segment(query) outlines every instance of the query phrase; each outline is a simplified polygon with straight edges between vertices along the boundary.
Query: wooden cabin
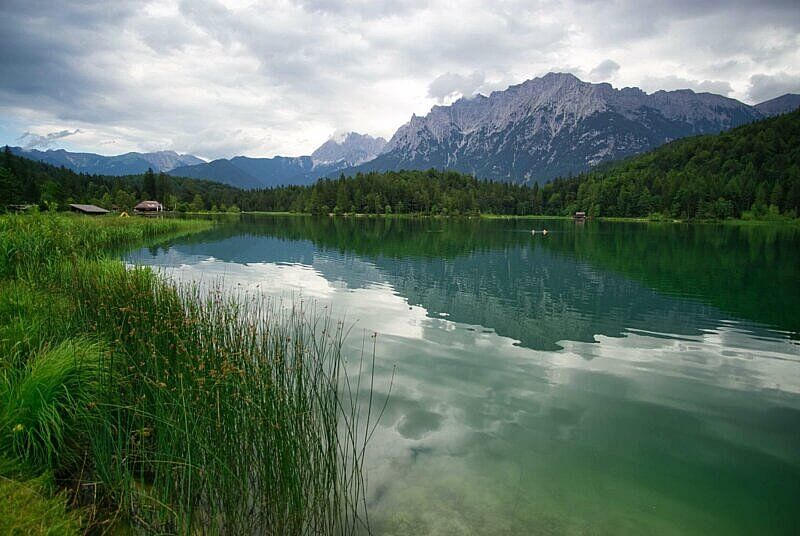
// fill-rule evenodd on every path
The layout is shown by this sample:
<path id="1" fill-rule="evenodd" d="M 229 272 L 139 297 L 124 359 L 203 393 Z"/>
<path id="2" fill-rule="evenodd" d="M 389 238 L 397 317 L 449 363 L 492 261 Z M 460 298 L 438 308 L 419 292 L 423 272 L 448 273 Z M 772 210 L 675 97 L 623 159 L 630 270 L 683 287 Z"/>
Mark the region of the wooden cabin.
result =
<path id="1" fill-rule="evenodd" d="M 134 207 L 134 212 L 138 213 L 147 214 L 153 214 L 165 211 L 164 208 L 160 202 L 151 200 L 142 201 Z"/>
<path id="2" fill-rule="evenodd" d="M 101 207 L 95 205 L 81 204 L 70 204 L 70 210 L 74 212 L 90 215 L 101 215 L 109 213 L 109 211 Z"/>

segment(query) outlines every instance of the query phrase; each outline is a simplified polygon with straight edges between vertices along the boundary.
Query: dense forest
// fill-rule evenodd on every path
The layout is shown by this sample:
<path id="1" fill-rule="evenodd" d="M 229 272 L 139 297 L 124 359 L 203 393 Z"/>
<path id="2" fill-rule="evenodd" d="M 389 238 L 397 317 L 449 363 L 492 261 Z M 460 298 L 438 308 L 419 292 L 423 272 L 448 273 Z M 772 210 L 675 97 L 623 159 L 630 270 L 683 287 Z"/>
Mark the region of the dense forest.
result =
<path id="1" fill-rule="evenodd" d="M 373 172 L 335 179 L 322 179 L 312 186 L 302 187 L 296 186 L 250 192 L 249 202 L 262 210 L 306 212 L 322 214 L 327 213 L 352 213 L 375 214 L 408 213 L 421 214 L 463 215 L 484 213 L 499 214 L 531 214 L 535 212 L 532 202 L 534 190 L 529 187 L 502 182 L 484 181 L 453 171 L 439 171 L 431 169 L 426 171 Z"/>
<path id="2" fill-rule="evenodd" d="M 721 134 L 682 139 L 663 146 L 651 152 L 619 162 L 604 164 L 586 174 L 531 186 L 483 180 L 452 171 L 423 171 L 375 172 L 334 179 L 324 179 L 311 186 L 293 186 L 247 191 L 208 181 L 171 177 L 162 173 L 123 177 L 89 176 L 19 157 L 6 150 L 0 159 L 0 199 L 4 204 L 35 203 L 44 208 L 63 208 L 70 202 L 85 202 L 126 211 L 143 198 L 159 199 L 171 211 L 256 211 L 384 214 L 399 213 L 455 215 L 495 214 L 510 215 L 568 215 L 581 210 L 592 216 L 644 217 L 695 219 L 753 218 L 795 218 L 800 212 L 800 110 L 786 115 L 743 126 Z"/>

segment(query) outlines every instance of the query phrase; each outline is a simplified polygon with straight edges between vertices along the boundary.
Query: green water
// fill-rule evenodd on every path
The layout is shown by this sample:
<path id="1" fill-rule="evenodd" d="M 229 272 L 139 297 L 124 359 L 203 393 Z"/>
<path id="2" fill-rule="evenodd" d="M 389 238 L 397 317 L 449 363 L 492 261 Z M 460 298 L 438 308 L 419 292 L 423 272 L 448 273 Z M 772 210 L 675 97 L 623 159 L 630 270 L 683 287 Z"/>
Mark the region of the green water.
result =
<path id="1" fill-rule="evenodd" d="M 800 229 L 789 226 L 668 225 L 557 221 L 467 221 L 244 217 L 225 221 L 212 231 L 129 255 L 131 261 L 163 267 L 170 277 L 223 284 L 278 297 L 303 298 L 353 326 L 347 349 L 356 356 L 365 337 L 377 332 L 376 391 L 384 394 L 394 373 L 390 402 L 372 440 L 367 464 L 370 522 L 375 534 L 799 534 L 800 526 Z M 549 229 L 548 235 L 531 234 L 532 227 Z"/>

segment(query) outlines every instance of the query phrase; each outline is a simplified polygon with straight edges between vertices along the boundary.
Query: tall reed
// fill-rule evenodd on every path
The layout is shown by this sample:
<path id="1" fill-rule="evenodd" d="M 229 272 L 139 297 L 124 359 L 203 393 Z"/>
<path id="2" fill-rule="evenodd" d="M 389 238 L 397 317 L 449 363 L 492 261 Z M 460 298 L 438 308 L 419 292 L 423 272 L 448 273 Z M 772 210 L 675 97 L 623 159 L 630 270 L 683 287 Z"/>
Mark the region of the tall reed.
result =
<path id="1" fill-rule="evenodd" d="M 208 293 L 196 287 L 171 285 L 146 268 L 125 268 L 120 262 L 104 259 L 101 250 L 147 239 L 161 232 L 176 233 L 197 230 L 204 225 L 138 220 L 130 226 L 112 221 L 42 217 L 0 219 L 0 273 L 30 287 L 69 299 L 69 314 L 44 343 L 59 344 L 59 338 L 79 336 L 102 344 L 95 379 L 99 387 L 93 399 L 72 400 L 87 416 L 88 432 L 70 438 L 81 443 L 82 464 L 50 460 L 65 487 L 74 490 L 75 502 L 92 506 L 95 526 L 107 526 L 112 518 L 123 518 L 126 523 L 152 533 L 303 534 L 349 534 L 366 527 L 362 465 L 368 423 L 357 421 L 359 402 L 347 386 L 341 351 L 343 326 L 299 303 L 289 307 L 215 289 Z M 75 409 L 66 402 L 60 410 L 66 414 Z"/>

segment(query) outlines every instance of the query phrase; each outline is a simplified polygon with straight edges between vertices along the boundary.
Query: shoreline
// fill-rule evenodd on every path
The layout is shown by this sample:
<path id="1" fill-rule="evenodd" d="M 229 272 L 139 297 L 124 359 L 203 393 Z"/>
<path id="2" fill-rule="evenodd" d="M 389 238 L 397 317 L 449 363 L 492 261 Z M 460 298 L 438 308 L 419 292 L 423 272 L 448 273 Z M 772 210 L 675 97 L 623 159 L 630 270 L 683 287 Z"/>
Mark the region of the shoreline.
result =
<path id="1" fill-rule="evenodd" d="M 572 216 L 554 215 L 515 215 L 493 214 L 463 215 L 435 215 L 419 213 L 390 214 L 352 213 L 340 214 L 328 213 L 327 218 L 358 218 L 413 219 L 434 219 L 438 220 L 459 219 L 492 220 L 549 220 L 576 221 Z M 603 222 L 636 223 L 669 224 L 698 224 L 707 225 L 711 224 L 730 225 L 800 225 L 800 218 L 772 220 L 756 219 L 751 220 L 739 219 L 712 220 L 708 219 L 652 219 L 645 217 L 630 217 L 603 216 L 586 218 L 584 221 L 588 223 L 596 221 Z M 184 212 L 178 214 L 210 216 L 230 216 L 243 215 L 266 216 L 285 216 L 298 217 L 319 216 L 323 217 L 327 216 L 323 214 L 316 215 L 306 212 L 266 211 L 242 211 L 238 213 L 212 212 L 206 211 L 204 212 Z"/>

